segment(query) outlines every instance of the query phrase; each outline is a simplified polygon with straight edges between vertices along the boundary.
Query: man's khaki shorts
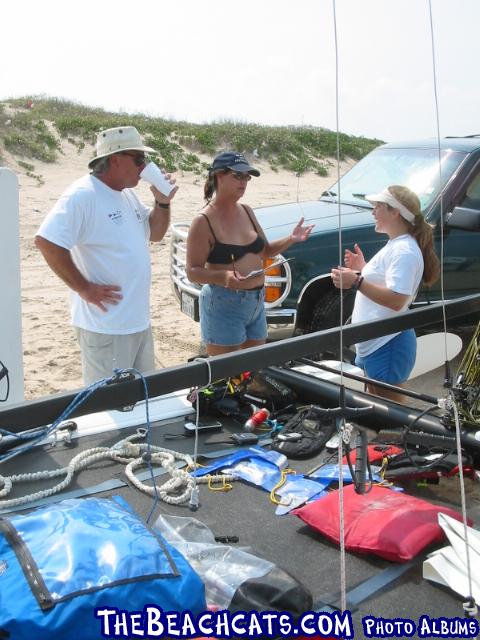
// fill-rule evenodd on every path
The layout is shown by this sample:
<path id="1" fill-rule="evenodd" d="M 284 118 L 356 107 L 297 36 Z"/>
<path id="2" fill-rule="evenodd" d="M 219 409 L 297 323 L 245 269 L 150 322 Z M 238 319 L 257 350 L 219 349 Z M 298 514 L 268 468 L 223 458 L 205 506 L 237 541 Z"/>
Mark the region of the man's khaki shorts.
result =
<path id="1" fill-rule="evenodd" d="M 134 368 L 143 373 L 154 371 L 155 365 L 153 339 L 151 327 L 141 332 L 123 335 L 114 335 L 98 333 L 75 327 L 77 337 L 82 355 L 82 370 L 85 386 L 103 378 L 112 376 L 114 369 Z"/>

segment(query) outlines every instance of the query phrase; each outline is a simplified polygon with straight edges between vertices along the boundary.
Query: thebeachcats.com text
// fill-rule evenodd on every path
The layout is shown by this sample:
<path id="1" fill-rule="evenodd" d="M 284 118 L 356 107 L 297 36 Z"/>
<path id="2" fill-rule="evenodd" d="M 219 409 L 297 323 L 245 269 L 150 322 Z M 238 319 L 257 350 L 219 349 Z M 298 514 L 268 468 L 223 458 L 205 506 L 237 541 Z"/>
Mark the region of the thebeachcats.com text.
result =
<path id="1" fill-rule="evenodd" d="M 95 608 L 95 616 L 100 619 L 102 636 L 106 638 L 191 638 L 197 636 L 221 638 L 242 637 L 248 638 L 271 637 L 292 637 L 298 635 L 324 637 L 336 636 L 347 639 L 354 638 L 351 615 L 349 611 L 331 613 L 305 612 L 296 621 L 289 612 L 264 611 L 238 611 L 233 613 L 225 610 L 217 611 L 206 611 L 196 615 L 189 611 L 175 612 L 166 612 L 154 605 L 146 605 L 141 612 L 121 611 L 114 608 Z"/>
<path id="2" fill-rule="evenodd" d="M 95 609 L 95 617 L 99 620 L 101 636 L 105 638 L 191 638 L 200 636 L 218 638 L 244 637 L 249 638 L 272 637 L 296 638 L 300 636 L 320 638 L 340 638 L 347 640 L 354 638 L 407 638 L 415 636 L 421 638 L 477 638 L 480 629 L 478 620 L 471 618 L 432 618 L 426 615 L 420 617 L 417 621 L 401 618 L 392 619 L 370 616 L 362 617 L 362 629 L 355 631 L 350 611 L 319 612 L 309 611 L 295 619 L 289 612 L 267 611 L 207 611 L 197 614 L 187 611 L 165 611 L 153 604 L 144 606 L 141 611 L 126 611 L 111 607 L 100 607 Z"/>

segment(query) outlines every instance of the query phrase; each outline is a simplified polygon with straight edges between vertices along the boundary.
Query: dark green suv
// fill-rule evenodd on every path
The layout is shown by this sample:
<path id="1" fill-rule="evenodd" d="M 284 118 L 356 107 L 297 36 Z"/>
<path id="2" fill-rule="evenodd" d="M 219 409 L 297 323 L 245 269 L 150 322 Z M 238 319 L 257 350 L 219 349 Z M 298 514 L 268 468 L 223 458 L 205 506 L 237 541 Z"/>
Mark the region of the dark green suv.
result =
<path id="1" fill-rule="evenodd" d="M 434 226 L 436 247 L 439 257 L 443 252 L 443 278 L 430 289 L 420 288 L 414 307 L 442 299 L 442 282 L 445 300 L 480 292 L 480 137 L 470 136 L 461 138 L 445 138 L 440 141 L 428 140 L 382 145 L 367 155 L 316 201 L 292 203 L 258 208 L 255 212 L 268 238 L 273 239 L 287 235 L 301 216 L 316 226 L 307 242 L 294 245 L 284 253 L 284 258 L 294 258 L 266 279 L 266 305 L 267 319 L 272 329 L 282 327 L 292 333 L 304 333 L 323 329 L 340 324 L 340 294 L 333 286 L 330 276 L 331 268 L 342 261 L 344 249 L 358 243 L 368 260 L 386 242 L 387 237 L 374 231 L 372 205 L 363 198 L 366 194 L 377 193 L 389 185 L 396 184 L 408 186 L 419 195 L 425 217 Z M 185 273 L 185 246 L 188 224 L 176 224 L 172 226 L 171 280 L 182 311 L 198 320 L 198 287 L 189 282 Z M 350 316 L 354 296 L 346 294 L 343 299 L 343 320 Z M 475 318 L 465 319 L 465 324 L 470 324 Z"/>

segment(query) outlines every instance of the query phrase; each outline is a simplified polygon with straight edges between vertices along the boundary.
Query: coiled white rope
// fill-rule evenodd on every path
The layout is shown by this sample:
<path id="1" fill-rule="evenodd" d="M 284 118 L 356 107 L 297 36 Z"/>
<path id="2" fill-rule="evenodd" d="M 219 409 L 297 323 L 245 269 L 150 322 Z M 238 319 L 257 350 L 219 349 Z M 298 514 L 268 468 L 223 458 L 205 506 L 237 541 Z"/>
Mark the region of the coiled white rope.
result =
<path id="1" fill-rule="evenodd" d="M 179 461 L 184 463 L 186 468 L 194 468 L 194 461 L 190 455 L 152 445 L 146 442 L 139 443 L 133 441 L 145 438 L 147 434 L 146 429 L 139 428 L 136 433 L 120 441 L 111 447 L 95 447 L 84 451 L 73 458 L 65 468 L 27 473 L 9 476 L 0 476 L 0 498 L 9 495 L 14 485 L 23 482 L 35 482 L 65 476 L 63 480 L 52 487 L 17 498 L 6 500 L 0 500 L 0 509 L 13 508 L 57 494 L 69 486 L 76 473 L 100 461 L 109 460 L 126 465 L 125 474 L 132 485 L 148 495 L 156 496 L 166 503 L 174 505 L 182 504 L 189 501 L 196 483 L 229 482 L 237 479 L 230 474 L 207 475 L 196 478 L 185 469 L 178 468 L 175 464 Z M 171 476 L 164 484 L 152 486 L 144 484 L 134 474 L 135 470 L 150 463 L 160 465 Z M 148 463 L 144 456 L 149 453 Z"/>

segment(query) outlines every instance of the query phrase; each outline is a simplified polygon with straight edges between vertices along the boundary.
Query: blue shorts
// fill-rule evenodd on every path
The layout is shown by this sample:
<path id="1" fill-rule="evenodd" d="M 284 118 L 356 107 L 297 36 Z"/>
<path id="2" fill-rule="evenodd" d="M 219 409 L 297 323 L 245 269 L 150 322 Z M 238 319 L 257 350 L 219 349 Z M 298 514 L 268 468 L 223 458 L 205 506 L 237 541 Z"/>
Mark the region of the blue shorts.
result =
<path id="1" fill-rule="evenodd" d="M 221 346 L 238 346 L 248 340 L 265 340 L 267 336 L 267 326 L 264 305 L 264 289 L 238 290 L 229 289 L 215 285 L 203 285 L 199 299 L 201 339 L 204 343 Z"/>
<path id="2" fill-rule="evenodd" d="M 367 377 L 383 382 L 391 384 L 399 384 L 405 382 L 408 378 L 414 366 L 416 358 L 417 342 L 414 329 L 410 329 L 395 336 L 384 345 L 372 353 L 363 357 L 357 356 L 355 360 L 355 364 L 363 369 Z"/>

